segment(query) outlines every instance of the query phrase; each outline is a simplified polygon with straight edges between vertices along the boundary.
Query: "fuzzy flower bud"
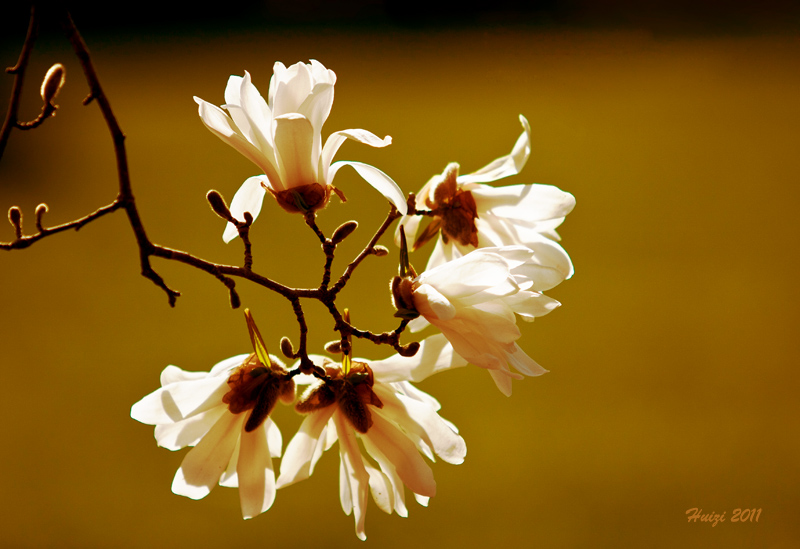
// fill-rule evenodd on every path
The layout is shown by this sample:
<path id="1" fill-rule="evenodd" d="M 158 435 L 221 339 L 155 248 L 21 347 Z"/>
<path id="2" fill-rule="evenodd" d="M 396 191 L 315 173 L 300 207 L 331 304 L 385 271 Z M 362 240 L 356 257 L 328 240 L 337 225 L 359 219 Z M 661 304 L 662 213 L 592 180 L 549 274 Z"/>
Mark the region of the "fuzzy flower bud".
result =
<path id="1" fill-rule="evenodd" d="M 56 63 L 50 67 L 43 80 L 40 91 L 43 101 L 47 104 L 52 104 L 65 82 L 65 68 L 61 63 Z"/>
<path id="2" fill-rule="evenodd" d="M 341 242 L 347 237 L 354 232 L 354 231 L 358 226 L 358 222 L 350 220 L 344 223 L 337 228 L 333 234 L 331 239 L 334 244 L 337 244 Z"/>

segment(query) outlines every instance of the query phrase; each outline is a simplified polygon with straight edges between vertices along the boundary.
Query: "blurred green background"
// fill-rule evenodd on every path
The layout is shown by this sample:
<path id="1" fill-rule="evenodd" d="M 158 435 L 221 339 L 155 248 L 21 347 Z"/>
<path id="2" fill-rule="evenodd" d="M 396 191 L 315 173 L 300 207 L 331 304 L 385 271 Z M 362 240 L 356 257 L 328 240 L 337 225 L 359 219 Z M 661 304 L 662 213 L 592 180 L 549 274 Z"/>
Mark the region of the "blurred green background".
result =
<path id="1" fill-rule="evenodd" d="M 336 101 L 323 133 L 362 127 L 395 140 L 383 151 L 348 142 L 336 157 L 368 162 L 386 171 L 409 193 L 453 160 L 467 173 L 508 152 L 521 130 L 516 116 L 524 113 L 533 128 L 533 155 L 521 174 L 504 182 L 553 184 L 576 195 L 578 205 L 559 231 L 576 267 L 576 276 L 550 292 L 564 307 L 524 328 L 522 347 L 552 373 L 515 383 L 513 397 L 503 398 L 486 373 L 474 367 L 441 374 L 419 385 L 442 401 L 442 415 L 457 424 L 470 449 L 464 465 L 434 464 L 438 493 L 427 510 L 410 501 L 408 519 L 386 515 L 369 503 L 366 543 L 376 547 L 795 547 L 800 537 L 797 304 L 800 93 L 800 49 L 796 12 L 775 1 L 762 10 L 708 3 L 677 3 L 680 9 L 632 11 L 632 2 L 572 3 L 572 10 L 547 3 L 502 2 L 484 11 L 419 11 L 424 5 L 361 1 L 362 19 L 312 1 L 276 8 L 277 2 L 214 16 L 128 17 L 109 23 L 103 14 L 77 14 L 106 93 L 126 135 L 133 189 L 151 239 L 217 262 L 239 263 L 242 246 L 221 242 L 223 223 L 211 213 L 203 195 L 213 187 L 229 199 L 244 179 L 259 170 L 203 128 L 192 95 L 220 105 L 228 75 L 248 71 L 265 94 L 273 63 L 318 59 L 337 73 Z M 156 270 L 183 295 L 171 310 L 163 293 L 140 275 L 135 242 L 122 212 L 81 229 L 45 239 L 27 250 L 0 253 L 0 364 L 3 376 L 0 511 L 1 547 L 361 547 L 338 501 L 338 456 L 332 448 L 310 480 L 280 491 L 273 509 L 251 521 L 241 520 L 237 490 L 218 488 L 199 503 L 170 493 L 171 480 L 184 455 L 156 448 L 151 428 L 129 419 L 130 405 L 157 387 L 159 372 L 168 364 L 199 371 L 250 347 L 242 312 L 229 309 L 227 293 L 216 279 L 185 265 L 154 260 Z M 40 77 L 53 62 L 65 63 L 68 75 L 57 116 L 33 132 L 14 132 L 0 166 L 0 209 L 20 205 L 32 230 L 33 209 L 42 201 L 51 206 L 45 224 L 69 221 L 113 200 L 117 188 L 112 143 L 96 105 L 80 106 L 87 89 L 79 67 L 58 30 L 45 24 L 30 66 L 20 117 L 36 117 Z M 255 269 L 288 285 L 316 285 L 323 261 L 314 237 L 302 222 L 268 201 L 253 230 Z M 340 272 L 384 218 L 386 202 L 351 171 L 343 169 L 335 182 L 349 197 L 345 205 L 334 199 L 319 221 L 327 233 L 348 218 L 361 224 L 338 256 L 334 271 Z M 359 326 L 379 331 L 393 328 L 387 283 L 397 264 L 393 257 L 365 261 L 341 299 Z M 237 286 L 275 352 L 281 335 L 297 340 L 297 329 L 286 301 L 242 280 Z M 14 65 L 28 22 L 24 11 L 5 18 L 0 63 Z M 311 349 L 332 338 L 331 321 L 321 306 L 309 303 Z M 686 509 L 727 514 L 724 524 L 687 523 Z M 287 443 L 299 421 L 285 407 L 275 413 Z M 759 523 L 730 523 L 735 508 L 762 508 Z M 356 354 L 379 359 L 387 351 L 359 341 Z M 0 104 L 7 105 L 12 78 L 0 85 Z M 4 225 L 0 241 L 12 239 L 11 225 Z M 428 258 L 420 251 L 412 259 L 420 267 Z"/>

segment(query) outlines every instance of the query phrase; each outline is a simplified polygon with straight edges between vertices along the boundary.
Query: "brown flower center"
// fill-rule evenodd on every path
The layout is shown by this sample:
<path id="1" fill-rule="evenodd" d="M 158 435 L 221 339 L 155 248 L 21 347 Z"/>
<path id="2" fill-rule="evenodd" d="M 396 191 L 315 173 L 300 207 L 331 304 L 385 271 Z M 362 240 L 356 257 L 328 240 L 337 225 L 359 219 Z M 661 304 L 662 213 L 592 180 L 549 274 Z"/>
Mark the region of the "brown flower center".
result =
<path id="1" fill-rule="evenodd" d="M 425 201 L 427 206 L 435 212 L 434 229 L 440 227 L 445 244 L 452 238 L 464 246 L 471 245 L 478 248 L 478 231 L 474 220 L 478 218 L 476 202 L 471 192 L 458 187 L 457 180 L 459 165 L 451 162 L 447 167 L 443 175 L 443 180 L 433 189 L 433 196 L 427 196 Z M 433 235 L 425 235 L 429 238 Z M 415 248 L 419 246 L 416 242 Z"/>
<path id="2" fill-rule="evenodd" d="M 255 354 L 251 354 L 244 363 L 231 374 L 227 382 L 230 389 L 223 397 L 223 402 L 227 405 L 232 414 L 237 414 L 252 410 L 245 424 L 245 431 L 250 432 L 254 430 L 264 422 L 273 409 L 279 398 L 291 401 L 294 395 L 294 380 L 283 377 L 286 372 L 276 365 L 272 365 L 274 369 L 263 366 Z"/>
<path id="3" fill-rule="evenodd" d="M 296 406 L 297 411 L 301 413 L 309 413 L 336 403 L 355 430 L 361 433 L 366 433 L 373 423 L 368 404 L 382 409 L 383 404 L 372 388 L 374 384 L 374 375 L 367 363 L 353 361 L 349 372 L 345 373 L 340 368 L 330 367 L 325 368 L 327 377 L 322 384 L 313 387 L 307 392 Z"/>

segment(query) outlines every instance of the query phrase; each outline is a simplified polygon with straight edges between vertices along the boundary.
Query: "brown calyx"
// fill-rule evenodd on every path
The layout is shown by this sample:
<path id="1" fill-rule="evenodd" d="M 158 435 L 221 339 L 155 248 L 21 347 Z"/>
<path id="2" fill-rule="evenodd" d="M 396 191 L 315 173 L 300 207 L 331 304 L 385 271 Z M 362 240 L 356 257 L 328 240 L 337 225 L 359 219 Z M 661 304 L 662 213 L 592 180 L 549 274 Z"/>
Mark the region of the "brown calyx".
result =
<path id="1" fill-rule="evenodd" d="M 336 403 L 355 430 L 361 433 L 366 433 L 373 423 L 368 404 L 382 409 L 383 404 L 372 388 L 374 384 L 374 375 L 367 363 L 353 361 L 349 372 L 345 374 L 340 368 L 325 367 L 327 377 L 322 384 L 310 388 L 296 406 L 296 410 L 301 413 L 309 413 Z"/>
<path id="2" fill-rule="evenodd" d="M 392 301 L 397 311 L 394 315 L 395 317 L 413 319 L 418 317 L 419 313 L 414 305 L 413 294 L 414 287 L 413 280 L 410 276 L 403 277 L 395 276 L 392 280 L 391 285 Z"/>
<path id="3" fill-rule="evenodd" d="M 223 401 L 228 407 L 232 414 L 237 414 L 252 410 L 245 424 L 245 432 L 252 432 L 264 422 L 273 409 L 279 398 L 285 402 L 291 402 L 294 398 L 295 388 L 293 379 L 285 379 L 286 372 L 276 364 L 270 368 L 262 365 L 255 354 L 251 354 L 244 363 L 231 374 L 227 382 L 230 389 L 223 397 Z"/>
<path id="4" fill-rule="evenodd" d="M 305 213 L 309 211 L 315 211 L 325 207 L 334 188 L 330 186 L 323 185 L 316 182 L 295 187 L 281 191 L 275 191 L 268 187 L 264 186 L 273 196 L 284 210 L 290 213 Z"/>

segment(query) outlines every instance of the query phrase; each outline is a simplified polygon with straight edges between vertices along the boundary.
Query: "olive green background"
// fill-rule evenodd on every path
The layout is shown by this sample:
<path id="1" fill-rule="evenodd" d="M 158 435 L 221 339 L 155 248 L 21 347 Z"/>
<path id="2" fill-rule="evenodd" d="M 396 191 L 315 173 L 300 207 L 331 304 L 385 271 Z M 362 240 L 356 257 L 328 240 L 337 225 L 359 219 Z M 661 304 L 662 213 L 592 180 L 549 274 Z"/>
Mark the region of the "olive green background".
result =
<path id="1" fill-rule="evenodd" d="M 337 73 L 336 100 L 322 135 L 344 128 L 364 128 L 395 140 L 386 150 L 347 143 L 336 158 L 371 162 L 394 178 L 405 192 L 415 191 L 453 160 L 467 173 L 510 151 L 523 113 L 532 125 L 532 155 L 523 172 L 505 183 L 549 183 L 576 195 L 577 205 L 560 230 L 577 274 L 549 293 L 564 306 L 523 329 L 521 346 L 552 373 L 515 383 L 513 397 L 502 397 L 487 374 L 473 367 L 437 375 L 419 385 L 437 397 L 468 443 L 463 465 L 434 464 L 438 493 L 426 510 L 410 500 L 408 519 L 385 515 L 369 501 L 366 544 L 376 547 L 794 547 L 800 537 L 798 410 L 798 128 L 800 124 L 800 42 L 794 30 L 654 32 L 645 28 L 499 25 L 490 23 L 447 27 L 298 27 L 167 34 L 129 32 L 116 37 L 96 31 L 86 36 L 102 83 L 126 135 L 134 193 L 151 239 L 220 263 L 241 262 L 241 243 L 222 243 L 223 222 L 212 214 L 203 196 L 212 187 L 230 199 L 242 181 L 259 170 L 202 127 L 192 95 L 220 105 L 228 75 L 248 70 L 265 94 L 273 63 L 318 59 Z M 357 547 L 352 521 L 338 505 L 338 452 L 328 451 L 310 480 L 280 491 L 271 511 L 243 522 L 235 489 L 218 488 L 199 503 L 170 493 L 171 478 L 185 454 L 157 448 L 150 428 L 129 418 L 130 405 L 158 387 L 158 374 L 168 364 L 199 371 L 250 347 L 242 312 L 231 308 L 220 282 L 191 267 L 155 259 L 154 267 L 182 296 L 171 310 L 163 292 L 140 276 L 135 241 L 121 211 L 74 232 L 48 238 L 25 250 L 0 253 L 0 363 L 2 375 L 0 470 L 0 547 Z M 64 223 L 111 201 L 117 193 L 112 145 L 97 106 L 79 105 L 87 90 L 78 65 L 58 34 L 45 34 L 33 56 L 21 117 L 36 116 L 38 80 L 53 61 L 67 65 L 67 79 L 57 116 L 33 132 L 15 132 L 0 164 L 0 207 L 21 206 L 30 232 L 35 205 L 49 204 L 46 224 Z M 324 258 L 305 224 L 268 201 L 253 230 L 255 269 L 286 284 L 314 286 Z M 335 179 L 349 201 L 334 200 L 319 220 L 328 233 L 345 219 L 361 223 L 337 256 L 334 272 L 340 272 L 384 218 L 386 201 L 348 169 Z M 367 259 L 339 300 L 360 327 L 380 331 L 394 328 L 387 284 L 397 265 L 391 241 L 392 257 Z M 237 286 L 275 353 L 283 334 L 297 341 L 297 328 L 287 301 L 243 280 Z M 308 303 L 312 351 L 333 337 L 331 322 L 320 305 Z M 1 51 L 3 67 L 16 62 L 25 19 Z M 687 523 L 686 509 L 727 514 L 722 524 Z M 299 421 L 285 406 L 275 414 L 287 443 Z M 762 508 L 759 523 L 730 523 L 736 508 Z M 357 355 L 376 359 L 388 353 L 368 342 L 357 342 Z M 12 78 L 3 76 L 0 97 L 6 106 Z M 12 239 L 11 226 L 2 223 L 0 241 Z M 428 260 L 422 250 L 411 258 L 419 268 Z"/>

